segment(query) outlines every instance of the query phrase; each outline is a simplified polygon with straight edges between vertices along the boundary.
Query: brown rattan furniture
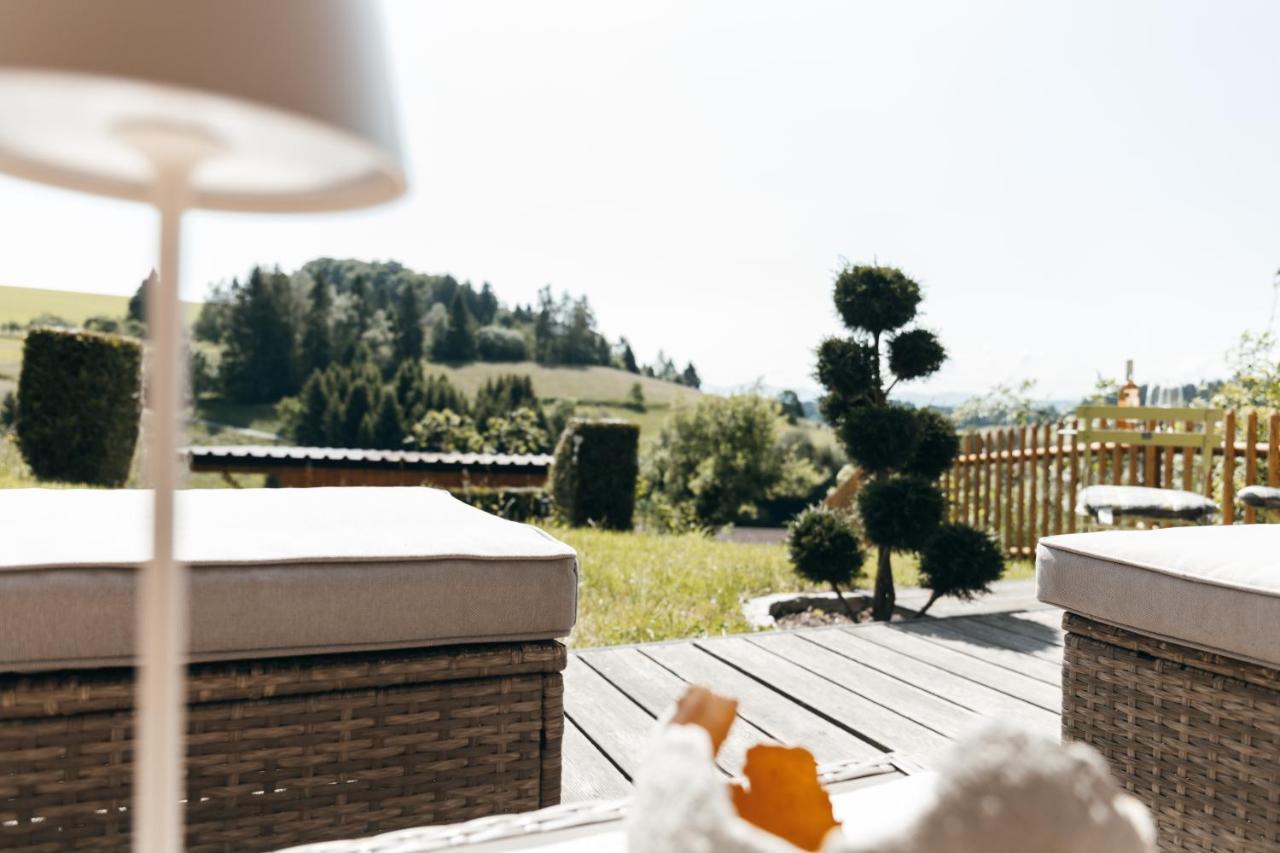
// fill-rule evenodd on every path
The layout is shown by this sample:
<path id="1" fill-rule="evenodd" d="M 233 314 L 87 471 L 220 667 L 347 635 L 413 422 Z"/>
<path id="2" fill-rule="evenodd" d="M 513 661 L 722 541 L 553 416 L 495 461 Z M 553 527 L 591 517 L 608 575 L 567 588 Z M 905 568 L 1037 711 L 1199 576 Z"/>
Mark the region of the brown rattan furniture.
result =
<path id="1" fill-rule="evenodd" d="M 185 834 L 189 851 L 252 851 L 538 808 L 559 803 L 565 648 L 554 641 L 194 665 L 191 670 Z M 127 668 L 0 676 L 0 850 L 127 850 L 130 830 L 133 672 Z"/>
<path id="2" fill-rule="evenodd" d="M 1036 559 L 1040 598 L 1066 608 L 1062 736 L 1097 747 L 1124 786 L 1152 809 L 1162 851 L 1272 851 L 1280 849 L 1280 599 L 1280 526 L 1196 528 L 1080 534 L 1043 539 Z"/>
<path id="3" fill-rule="evenodd" d="M 577 573 L 574 552 L 539 531 L 487 516 L 428 488 L 183 492 L 185 558 L 191 562 L 192 620 L 187 778 L 186 835 L 190 851 L 257 851 L 544 807 L 559 802 L 564 646 L 553 638 L 567 635 L 575 614 Z M 27 541 L 0 554 L 0 850 L 125 850 L 129 847 L 134 673 L 130 667 L 132 564 L 129 536 L 106 537 L 101 519 L 145 521 L 134 493 L 0 493 L 0 517 L 24 519 L 14 529 L 34 537 L 51 522 L 82 525 L 85 539 L 37 548 Z"/>

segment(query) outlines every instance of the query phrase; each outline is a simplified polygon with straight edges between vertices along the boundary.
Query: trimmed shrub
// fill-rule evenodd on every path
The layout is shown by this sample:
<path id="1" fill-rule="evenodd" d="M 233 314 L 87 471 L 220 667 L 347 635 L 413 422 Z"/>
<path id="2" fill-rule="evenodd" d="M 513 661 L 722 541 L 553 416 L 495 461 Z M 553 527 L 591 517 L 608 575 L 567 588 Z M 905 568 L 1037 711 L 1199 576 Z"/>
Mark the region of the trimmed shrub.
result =
<path id="1" fill-rule="evenodd" d="M 467 504 L 504 519 L 520 522 L 526 522 L 547 519 L 551 514 L 551 497 L 544 488 L 484 487 L 482 488 L 467 488 L 450 492 L 454 497 Z"/>
<path id="2" fill-rule="evenodd" d="M 978 594 L 990 592 L 990 584 L 1003 575 L 1004 559 L 999 547 L 987 534 L 968 525 L 955 523 L 942 525 L 920 553 L 920 574 L 925 586 L 931 589 L 931 595 L 926 605 L 916 614 L 921 617 L 940 596 L 949 595 L 969 601 Z"/>
<path id="3" fill-rule="evenodd" d="M 929 540 L 942 521 L 945 509 L 945 501 L 940 491 L 928 481 L 915 476 L 897 476 L 887 479 L 868 482 L 858 492 L 858 505 L 866 536 L 876 544 L 893 550 L 904 551 L 918 550 Z"/>
<path id="4" fill-rule="evenodd" d="M 915 410 L 897 406 L 881 407 L 859 407 L 847 413 L 839 426 L 839 435 L 851 459 L 865 471 L 873 473 L 892 469 L 914 456 L 919 445 L 922 423 Z"/>
<path id="5" fill-rule="evenodd" d="M 798 574 L 815 583 L 828 584 L 837 595 L 852 621 L 857 621 L 856 615 L 844 597 L 839 585 L 851 586 L 860 573 L 865 556 L 848 513 L 819 505 L 804 510 L 795 517 L 788 529 L 788 547 L 791 560 Z"/>
<path id="6" fill-rule="evenodd" d="M 18 392 L 17 439 L 24 459 L 38 478 L 112 486 L 122 485 L 127 478 L 138 435 L 141 406 L 140 372 L 142 351 L 139 341 L 89 332 L 70 332 L 43 328 L 30 330 L 26 338 Z"/>
<path id="7" fill-rule="evenodd" d="M 584 420 L 570 419 L 557 444 L 551 480 L 553 497 L 558 512 L 569 525 L 576 526 L 592 524 L 608 529 L 627 530 L 632 529 L 638 469 L 639 426 L 622 420 Z"/>
<path id="8" fill-rule="evenodd" d="M 915 411 L 921 433 L 915 452 L 906 468 L 908 472 L 934 481 L 952 466 L 959 452 L 960 444 L 952 420 L 931 408 Z"/>

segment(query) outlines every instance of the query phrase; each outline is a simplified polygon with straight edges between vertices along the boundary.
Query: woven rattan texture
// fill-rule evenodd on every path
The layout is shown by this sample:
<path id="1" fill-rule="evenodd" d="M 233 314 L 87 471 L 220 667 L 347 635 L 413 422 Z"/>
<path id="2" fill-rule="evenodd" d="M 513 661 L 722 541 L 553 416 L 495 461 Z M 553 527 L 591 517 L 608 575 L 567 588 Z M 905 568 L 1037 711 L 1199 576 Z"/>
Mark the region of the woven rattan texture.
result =
<path id="1" fill-rule="evenodd" d="M 565 647 L 550 641 L 195 666 L 191 671 L 188 737 L 187 845 L 189 851 L 254 851 L 543 807 L 559 802 Z M 129 846 L 132 740 L 132 671 L 120 670 L 0 677 L 0 849 L 29 851 L 124 850 Z"/>
<path id="2" fill-rule="evenodd" d="M 1150 807 L 1157 823 L 1162 851 L 1275 851 L 1280 845 L 1280 674 L 1268 668 L 1176 645 L 1069 614 L 1063 618 L 1067 633 L 1063 674 L 1063 738 L 1091 744 L 1105 756 L 1121 783 Z"/>

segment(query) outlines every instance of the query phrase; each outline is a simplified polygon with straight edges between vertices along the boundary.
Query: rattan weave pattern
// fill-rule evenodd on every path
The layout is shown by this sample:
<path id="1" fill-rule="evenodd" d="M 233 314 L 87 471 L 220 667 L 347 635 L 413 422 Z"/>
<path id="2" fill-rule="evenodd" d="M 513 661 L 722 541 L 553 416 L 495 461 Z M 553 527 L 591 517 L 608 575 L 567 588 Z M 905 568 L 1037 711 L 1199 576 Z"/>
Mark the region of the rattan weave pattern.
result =
<path id="1" fill-rule="evenodd" d="M 188 737 L 187 846 L 192 853 L 270 850 L 306 842 L 349 837 L 554 805 L 559 800 L 565 649 L 560 643 L 547 641 L 196 665 L 191 668 Z M 132 743 L 132 670 L 110 670 L 0 676 L 0 849 L 31 851 L 128 849 Z"/>
<path id="2" fill-rule="evenodd" d="M 1102 753 L 1123 785 L 1151 808 L 1158 827 L 1160 848 L 1167 851 L 1272 851 L 1280 849 L 1280 671 L 1148 637 L 1068 613 L 1063 618 L 1067 633 L 1063 673 L 1063 738 L 1091 744 Z"/>

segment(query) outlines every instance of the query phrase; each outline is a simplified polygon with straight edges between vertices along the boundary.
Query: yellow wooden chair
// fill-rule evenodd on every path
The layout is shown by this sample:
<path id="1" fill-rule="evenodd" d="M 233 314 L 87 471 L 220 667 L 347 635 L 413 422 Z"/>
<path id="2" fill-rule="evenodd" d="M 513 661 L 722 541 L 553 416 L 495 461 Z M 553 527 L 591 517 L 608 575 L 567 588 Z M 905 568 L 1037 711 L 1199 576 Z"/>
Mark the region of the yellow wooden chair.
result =
<path id="1" fill-rule="evenodd" d="M 1079 493 L 1076 511 L 1105 524 L 1112 524 L 1117 517 L 1178 520 L 1193 522 L 1205 521 L 1220 510 L 1213 498 L 1214 451 L 1222 440 L 1218 427 L 1225 415 L 1221 410 L 1205 408 L 1124 407 L 1113 405 L 1085 405 L 1075 411 L 1080 424 L 1075 440 L 1083 445 L 1082 489 Z M 1093 471 L 1092 457 L 1095 451 L 1106 453 L 1109 447 L 1114 448 L 1123 446 L 1143 449 L 1143 484 L 1089 484 Z M 1176 450 L 1183 450 L 1183 489 L 1171 488 L 1173 461 L 1171 454 Z M 1200 470 L 1201 492 L 1189 488 L 1196 468 Z M 1163 478 L 1156 464 L 1157 452 L 1164 449 Z M 1117 469 L 1113 476 L 1118 482 L 1120 473 Z"/>

